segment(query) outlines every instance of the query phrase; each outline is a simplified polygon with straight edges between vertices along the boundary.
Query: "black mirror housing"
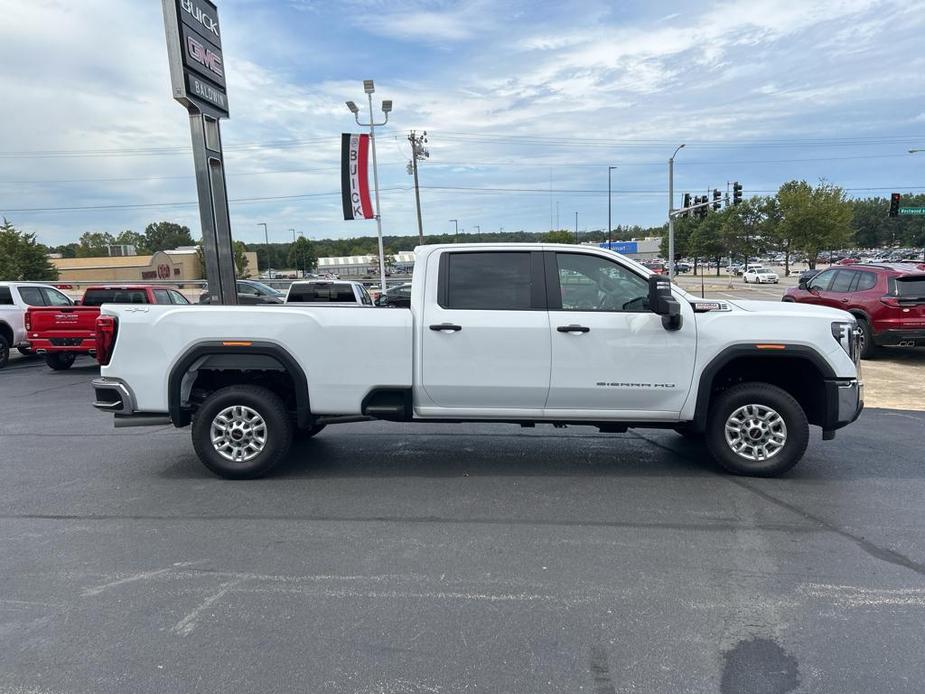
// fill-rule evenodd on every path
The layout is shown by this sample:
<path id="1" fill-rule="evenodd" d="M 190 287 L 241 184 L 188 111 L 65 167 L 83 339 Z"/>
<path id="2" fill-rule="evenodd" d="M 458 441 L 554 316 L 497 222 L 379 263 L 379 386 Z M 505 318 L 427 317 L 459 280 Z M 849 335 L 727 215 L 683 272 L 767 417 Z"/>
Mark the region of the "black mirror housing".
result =
<path id="1" fill-rule="evenodd" d="M 648 279 L 648 298 L 647 302 L 650 310 L 662 317 L 663 327 L 667 330 L 677 330 L 681 328 L 682 320 L 680 304 L 673 296 L 669 279 L 660 275 L 651 275 Z"/>
<path id="2" fill-rule="evenodd" d="M 804 290 L 804 291 L 808 289 L 808 280 L 804 279 L 800 279 L 798 283 L 798 287 L 800 290 Z"/>

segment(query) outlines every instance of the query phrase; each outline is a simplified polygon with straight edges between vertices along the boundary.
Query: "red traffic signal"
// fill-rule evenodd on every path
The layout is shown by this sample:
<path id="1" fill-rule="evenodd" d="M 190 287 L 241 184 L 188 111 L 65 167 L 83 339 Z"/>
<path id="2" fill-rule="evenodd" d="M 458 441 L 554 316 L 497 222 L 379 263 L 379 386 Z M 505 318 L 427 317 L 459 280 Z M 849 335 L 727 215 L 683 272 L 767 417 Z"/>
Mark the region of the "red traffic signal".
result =
<path id="1" fill-rule="evenodd" d="M 899 207 L 901 200 L 901 194 L 897 193 L 892 193 L 891 195 L 889 213 L 889 217 L 897 217 L 899 213 Z"/>

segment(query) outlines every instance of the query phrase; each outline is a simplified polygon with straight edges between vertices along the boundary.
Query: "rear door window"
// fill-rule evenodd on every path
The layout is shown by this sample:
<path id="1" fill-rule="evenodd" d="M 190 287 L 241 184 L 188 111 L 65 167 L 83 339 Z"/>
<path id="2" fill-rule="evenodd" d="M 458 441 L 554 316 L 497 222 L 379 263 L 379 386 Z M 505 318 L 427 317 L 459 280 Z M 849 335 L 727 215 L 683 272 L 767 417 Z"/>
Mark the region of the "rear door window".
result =
<path id="1" fill-rule="evenodd" d="M 856 286 L 856 291 L 867 291 L 873 289 L 877 283 L 877 274 L 870 272 L 862 271 L 856 273 L 859 277 Z"/>
<path id="2" fill-rule="evenodd" d="M 532 264 L 530 252 L 471 252 L 471 253 L 447 253 L 445 286 L 445 308 L 454 309 L 499 310 L 530 310 L 532 306 Z"/>
<path id="3" fill-rule="evenodd" d="M 845 293 L 850 291 L 852 282 L 855 278 L 855 272 L 848 270 L 838 270 L 829 291 L 841 293 Z"/>
<path id="4" fill-rule="evenodd" d="M 42 306 L 46 305 L 45 298 L 39 287 L 19 287 L 19 293 L 23 302 L 30 306 Z"/>
<path id="5" fill-rule="evenodd" d="M 0 305 L 13 305 L 12 293 L 9 287 L 0 286 Z"/>

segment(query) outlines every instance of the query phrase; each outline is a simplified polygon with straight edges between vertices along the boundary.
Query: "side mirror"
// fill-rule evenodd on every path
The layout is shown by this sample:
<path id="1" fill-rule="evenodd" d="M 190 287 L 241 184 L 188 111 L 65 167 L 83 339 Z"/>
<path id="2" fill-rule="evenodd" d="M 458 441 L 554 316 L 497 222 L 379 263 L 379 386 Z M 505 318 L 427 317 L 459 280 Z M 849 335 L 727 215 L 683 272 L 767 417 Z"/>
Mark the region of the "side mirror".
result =
<path id="1" fill-rule="evenodd" d="M 800 279 L 798 283 L 798 288 L 805 291 L 808 290 L 808 280 L 804 278 L 805 279 Z"/>
<path id="2" fill-rule="evenodd" d="M 682 320 L 680 305 L 671 292 L 671 280 L 659 275 L 651 275 L 648 280 L 648 308 L 658 315 L 662 316 L 663 327 L 667 330 L 677 330 L 681 328 Z"/>
<path id="3" fill-rule="evenodd" d="M 73 305 L 76 306 L 80 306 L 81 304 L 81 300 L 79 299 L 77 299 L 73 301 Z"/>

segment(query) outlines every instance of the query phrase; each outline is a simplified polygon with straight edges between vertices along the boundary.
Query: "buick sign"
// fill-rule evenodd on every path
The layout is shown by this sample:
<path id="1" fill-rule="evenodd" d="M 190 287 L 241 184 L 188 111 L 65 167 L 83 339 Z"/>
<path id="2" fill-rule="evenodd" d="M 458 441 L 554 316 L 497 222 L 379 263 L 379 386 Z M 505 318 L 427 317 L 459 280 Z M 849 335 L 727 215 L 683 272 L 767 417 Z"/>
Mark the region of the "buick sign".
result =
<path id="1" fill-rule="evenodd" d="M 215 117 L 228 117 L 229 111 L 226 89 L 226 67 L 221 45 L 221 32 L 217 8 L 210 0 L 162 0 L 164 13 L 173 96 L 191 112 L 205 113 Z"/>

